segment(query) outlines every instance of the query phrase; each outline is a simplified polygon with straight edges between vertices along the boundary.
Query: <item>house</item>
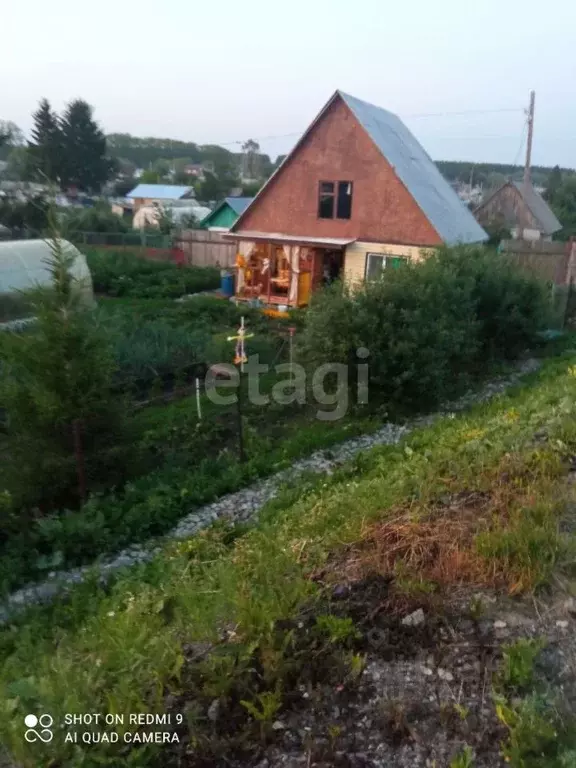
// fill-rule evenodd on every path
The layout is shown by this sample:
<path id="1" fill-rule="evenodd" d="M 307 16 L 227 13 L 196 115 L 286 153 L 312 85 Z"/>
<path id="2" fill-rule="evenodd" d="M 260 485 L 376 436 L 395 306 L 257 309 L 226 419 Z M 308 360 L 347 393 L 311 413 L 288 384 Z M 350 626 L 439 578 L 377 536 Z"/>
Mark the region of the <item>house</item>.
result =
<path id="1" fill-rule="evenodd" d="M 289 154 L 233 225 L 226 236 L 237 241 L 236 296 L 241 299 L 257 298 L 269 305 L 301 306 L 307 304 L 312 290 L 339 276 L 351 284 L 379 274 L 383 269 L 400 264 L 403 259 L 421 259 L 423 250 L 446 244 L 483 242 L 487 235 L 441 174 L 426 152 L 397 116 L 383 109 L 338 91 L 328 101 Z"/>
<path id="2" fill-rule="evenodd" d="M 560 230 L 562 226 L 549 206 L 529 181 L 508 181 L 489 196 L 475 211 L 476 218 L 483 226 L 493 226 L 509 228 L 514 239 L 537 240 L 551 240 L 553 234 Z"/>
<path id="3" fill-rule="evenodd" d="M 172 203 L 179 200 L 195 198 L 195 193 L 193 187 L 189 186 L 184 186 L 160 184 L 138 184 L 126 197 L 133 201 L 134 211 L 143 206 L 160 205 L 168 203 Z"/>
<path id="4" fill-rule="evenodd" d="M 200 224 L 200 228 L 216 231 L 228 231 L 238 218 L 244 211 L 248 205 L 252 202 L 253 198 L 249 197 L 226 197 L 209 215 L 204 218 Z"/>

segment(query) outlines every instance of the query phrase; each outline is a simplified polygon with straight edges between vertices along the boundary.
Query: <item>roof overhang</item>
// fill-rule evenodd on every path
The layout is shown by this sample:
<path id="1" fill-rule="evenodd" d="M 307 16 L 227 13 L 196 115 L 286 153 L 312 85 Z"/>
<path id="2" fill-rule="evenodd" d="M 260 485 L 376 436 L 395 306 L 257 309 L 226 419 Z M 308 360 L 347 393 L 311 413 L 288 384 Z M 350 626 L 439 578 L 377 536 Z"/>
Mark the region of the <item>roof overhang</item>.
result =
<path id="1" fill-rule="evenodd" d="M 290 235 L 279 233 L 274 233 L 250 231 L 241 231 L 224 233 L 224 237 L 239 240 L 245 240 L 259 242 L 266 242 L 279 245 L 284 244 L 297 245 L 313 247 L 324 247 L 334 249 L 343 249 L 347 246 L 355 242 L 357 238 L 329 238 L 311 237 L 303 235 Z"/>

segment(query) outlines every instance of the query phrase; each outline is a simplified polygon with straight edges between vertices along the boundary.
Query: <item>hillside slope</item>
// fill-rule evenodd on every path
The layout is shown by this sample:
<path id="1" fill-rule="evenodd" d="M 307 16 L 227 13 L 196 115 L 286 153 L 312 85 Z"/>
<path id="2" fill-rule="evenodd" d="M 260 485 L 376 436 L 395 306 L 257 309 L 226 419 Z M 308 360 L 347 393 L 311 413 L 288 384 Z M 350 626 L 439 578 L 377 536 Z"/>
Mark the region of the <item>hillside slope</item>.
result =
<path id="1" fill-rule="evenodd" d="M 374 449 L 331 476 L 286 489 L 262 514 L 258 525 L 248 531 L 219 525 L 190 540 L 168 546 L 154 562 L 128 572 L 105 591 L 95 581 L 74 591 L 69 602 L 35 611 L 0 635 L 4 666 L 0 682 L 1 739 L 19 765 L 256 766 L 499 766 L 568 766 L 575 755 L 576 652 L 572 590 L 574 488 L 576 475 L 576 357 L 547 363 L 528 386 L 463 415 L 449 415 L 396 445 Z M 24 743 L 20 718 L 41 710 L 63 725 L 66 713 L 168 713 L 170 724 L 136 728 L 126 725 L 59 728 L 50 745 Z M 90 744 L 65 742 L 66 731 L 118 732 L 119 740 Z M 168 741 L 143 747 L 133 739 L 133 732 L 167 732 Z"/>

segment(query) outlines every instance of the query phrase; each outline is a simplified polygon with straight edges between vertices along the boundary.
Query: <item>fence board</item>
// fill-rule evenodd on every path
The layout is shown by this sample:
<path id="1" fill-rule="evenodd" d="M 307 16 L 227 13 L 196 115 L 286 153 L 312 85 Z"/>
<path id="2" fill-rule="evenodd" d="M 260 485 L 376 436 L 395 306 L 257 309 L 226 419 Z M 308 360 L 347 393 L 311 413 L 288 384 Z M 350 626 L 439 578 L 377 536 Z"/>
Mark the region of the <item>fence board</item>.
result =
<path id="1" fill-rule="evenodd" d="M 179 234 L 175 244 L 178 249 L 182 250 L 189 265 L 200 266 L 218 266 L 224 268 L 233 267 L 235 263 L 236 249 L 234 242 L 224 237 L 222 233 L 205 230 L 184 230 Z"/>

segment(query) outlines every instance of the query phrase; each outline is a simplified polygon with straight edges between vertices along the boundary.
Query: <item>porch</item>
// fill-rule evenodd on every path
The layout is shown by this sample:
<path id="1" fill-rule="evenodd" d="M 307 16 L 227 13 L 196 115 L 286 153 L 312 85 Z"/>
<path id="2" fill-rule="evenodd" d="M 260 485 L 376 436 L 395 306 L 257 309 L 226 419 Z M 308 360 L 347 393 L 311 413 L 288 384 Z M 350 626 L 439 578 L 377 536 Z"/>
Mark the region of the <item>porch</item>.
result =
<path id="1" fill-rule="evenodd" d="M 302 237 L 272 233 L 248 232 L 238 232 L 225 235 L 237 241 L 237 252 L 235 270 L 235 296 L 238 300 L 256 302 L 264 306 L 290 309 L 305 306 L 309 303 L 311 294 L 320 287 L 340 277 L 344 266 L 344 253 L 346 246 L 352 243 L 354 239 Z"/>

